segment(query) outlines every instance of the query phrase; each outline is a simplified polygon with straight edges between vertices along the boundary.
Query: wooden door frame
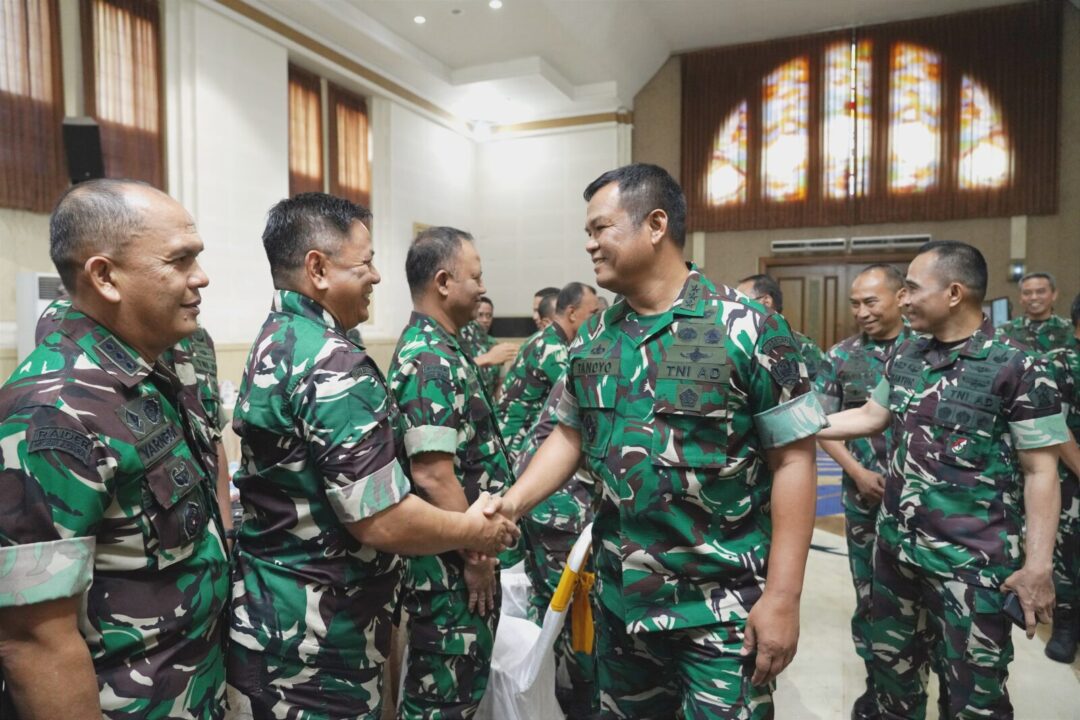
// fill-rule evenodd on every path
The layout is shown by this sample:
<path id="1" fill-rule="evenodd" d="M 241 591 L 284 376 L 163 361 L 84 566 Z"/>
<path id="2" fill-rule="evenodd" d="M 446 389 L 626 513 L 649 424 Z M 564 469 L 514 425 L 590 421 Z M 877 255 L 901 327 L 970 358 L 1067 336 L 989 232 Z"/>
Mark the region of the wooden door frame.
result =
<path id="1" fill-rule="evenodd" d="M 825 254 L 807 254 L 764 257 L 759 257 L 758 265 L 760 274 L 767 274 L 770 266 L 790 266 L 828 264 L 837 264 L 846 265 L 863 263 L 867 266 L 879 263 L 909 263 L 915 258 L 915 250 L 910 253 Z"/>

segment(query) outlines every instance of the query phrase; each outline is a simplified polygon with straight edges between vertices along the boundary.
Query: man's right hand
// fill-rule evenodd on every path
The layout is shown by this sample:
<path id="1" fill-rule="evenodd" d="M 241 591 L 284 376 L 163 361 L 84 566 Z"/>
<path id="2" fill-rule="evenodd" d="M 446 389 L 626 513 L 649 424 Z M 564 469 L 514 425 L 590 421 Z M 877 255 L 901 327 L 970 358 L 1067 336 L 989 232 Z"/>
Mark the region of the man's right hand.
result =
<path id="1" fill-rule="evenodd" d="M 856 485 L 859 494 L 868 502 L 872 504 L 879 504 L 883 495 L 885 484 L 885 478 L 879 473 L 874 472 L 863 467 L 860 472 L 851 475 Z"/>
<path id="2" fill-rule="evenodd" d="M 495 556 L 515 543 L 520 534 L 516 524 L 500 514 L 501 500 L 484 491 L 465 513 L 471 524 L 470 538 L 465 548 L 489 556 Z"/>
<path id="3" fill-rule="evenodd" d="M 489 350 L 475 358 L 476 364 L 481 367 L 496 366 L 500 366 L 507 362 L 512 361 L 516 356 L 518 348 L 515 344 L 507 342 L 503 342 L 495 345 Z"/>

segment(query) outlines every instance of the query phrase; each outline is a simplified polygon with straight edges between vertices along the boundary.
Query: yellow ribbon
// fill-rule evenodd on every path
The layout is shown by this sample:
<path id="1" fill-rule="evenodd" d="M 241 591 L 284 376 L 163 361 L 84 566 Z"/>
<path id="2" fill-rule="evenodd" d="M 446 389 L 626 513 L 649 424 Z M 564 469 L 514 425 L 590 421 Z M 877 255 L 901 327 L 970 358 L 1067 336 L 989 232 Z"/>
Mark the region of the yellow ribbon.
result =
<path id="1" fill-rule="evenodd" d="M 591 590 L 595 581 L 595 573 L 583 571 L 577 578 L 571 610 L 571 646 L 573 651 L 592 655 L 594 644 L 594 628 L 593 613 L 590 598 Z"/>

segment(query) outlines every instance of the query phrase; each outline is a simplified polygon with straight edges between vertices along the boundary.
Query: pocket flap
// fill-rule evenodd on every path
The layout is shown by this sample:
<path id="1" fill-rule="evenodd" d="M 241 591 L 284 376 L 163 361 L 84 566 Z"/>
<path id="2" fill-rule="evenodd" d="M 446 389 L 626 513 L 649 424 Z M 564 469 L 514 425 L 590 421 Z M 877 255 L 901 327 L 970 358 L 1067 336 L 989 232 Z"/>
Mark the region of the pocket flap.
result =
<path id="1" fill-rule="evenodd" d="M 409 646 L 415 650 L 443 655 L 470 656 L 476 654 L 477 638 L 477 633 L 474 628 L 464 627 L 457 627 L 447 630 L 426 626 L 413 625 L 410 633 Z"/>
<path id="2" fill-rule="evenodd" d="M 146 472 L 146 481 L 150 491 L 159 505 L 164 509 L 168 510 L 197 486 L 200 476 L 190 460 L 173 456 L 159 463 Z"/>

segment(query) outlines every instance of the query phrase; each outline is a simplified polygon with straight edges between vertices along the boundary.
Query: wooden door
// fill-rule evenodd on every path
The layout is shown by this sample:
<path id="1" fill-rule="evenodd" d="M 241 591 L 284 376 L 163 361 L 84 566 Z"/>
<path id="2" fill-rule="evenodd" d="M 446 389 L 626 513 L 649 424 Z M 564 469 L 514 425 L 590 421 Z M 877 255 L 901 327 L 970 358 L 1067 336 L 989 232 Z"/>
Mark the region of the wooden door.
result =
<path id="1" fill-rule="evenodd" d="M 783 314 L 792 327 L 811 338 L 824 350 L 856 332 L 856 325 L 849 307 L 849 289 L 856 276 L 871 263 L 884 262 L 893 264 L 904 274 L 912 255 L 893 255 L 861 258 L 854 263 L 851 256 L 824 257 L 820 259 L 810 257 L 788 258 L 762 258 L 759 263 L 762 271 L 777 279 L 783 294 Z"/>

